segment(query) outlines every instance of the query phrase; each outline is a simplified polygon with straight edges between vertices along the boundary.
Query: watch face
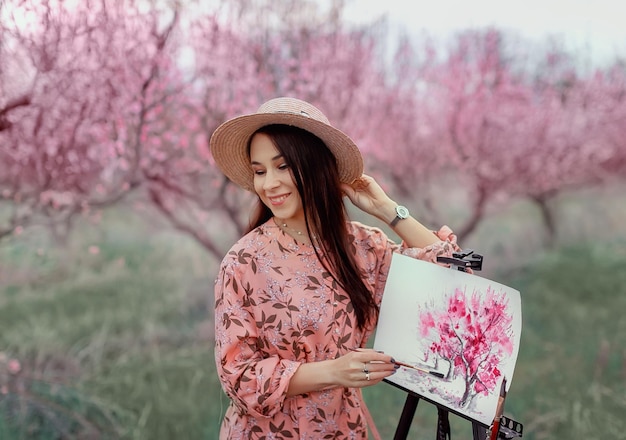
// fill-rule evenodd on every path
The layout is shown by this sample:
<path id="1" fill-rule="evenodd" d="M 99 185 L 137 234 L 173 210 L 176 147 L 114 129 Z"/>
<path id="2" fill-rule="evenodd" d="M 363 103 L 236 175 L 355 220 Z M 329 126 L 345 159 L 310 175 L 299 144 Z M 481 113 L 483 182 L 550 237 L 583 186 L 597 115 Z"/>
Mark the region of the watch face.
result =
<path id="1" fill-rule="evenodd" d="M 402 206 L 397 206 L 396 209 L 396 213 L 399 218 L 404 219 L 408 217 L 409 215 L 409 211 L 406 207 Z"/>

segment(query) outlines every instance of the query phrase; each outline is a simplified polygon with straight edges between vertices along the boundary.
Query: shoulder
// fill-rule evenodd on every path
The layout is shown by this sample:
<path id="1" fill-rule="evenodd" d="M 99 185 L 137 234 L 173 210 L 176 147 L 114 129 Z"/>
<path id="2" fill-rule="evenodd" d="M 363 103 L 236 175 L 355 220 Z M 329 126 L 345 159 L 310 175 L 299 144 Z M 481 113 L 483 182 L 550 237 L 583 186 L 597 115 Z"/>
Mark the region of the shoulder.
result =
<path id="1" fill-rule="evenodd" d="M 224 257 L 222 265 L 237 259 L 241 264 L 245 264 L 246 260 L 249 259 L 266 248 L 267 248 L 276 237 L 277 228 L 272 228 L 272 224 L 266 222 L 244 235 L 234 244 L 231 247 Z"/>
<path id="2" fill-rule="evenodd" d="M 355 245 L 367 248 L 386 248 L 391 244 L 390 240 L 384 231 L 377 227 L 366 225 L 357 221 L 349 221 L 347 226 L 348 228 L 348 233 L 351 237 Z"/>
<path id="3" fill-rule="evenodd" d="M 360 222 L 356 221 L 349 221 L 347 225 L 348 233 L 358 238 L 367 238 L 378 237 L 387 240 L 388 238 L 384 231 L 377 227 L 366 225 Z"/>

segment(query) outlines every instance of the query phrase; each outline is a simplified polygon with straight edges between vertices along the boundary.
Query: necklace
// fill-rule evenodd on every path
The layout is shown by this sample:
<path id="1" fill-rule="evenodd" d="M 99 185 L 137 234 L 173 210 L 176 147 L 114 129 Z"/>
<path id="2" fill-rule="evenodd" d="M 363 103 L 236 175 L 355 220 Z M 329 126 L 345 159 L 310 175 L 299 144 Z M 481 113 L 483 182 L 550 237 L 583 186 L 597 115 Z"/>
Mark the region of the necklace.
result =
<path id="1" fill-rule="evenodd" d="M 298 230 L 291 227 L 285 222 L 281 220 L 279 224 L 279 225 L 283 230 L 285 232 L 290 235 L 294 236 L 295 233 L 295 235 L 298 240 L 303 242 L 307 244 L 310 244 L 311 240 L 308 235 Z M 316 236 L 312 235 L 313 239 Z"/>
<path id="2" fill-rule="evenodd" d="M 282 228 L 286 230 L 287 229 L 288 229 L 299 236 L 303 236 L 304 234 L 300 231 L 288 226 L 286 222 L 282 222 L 281 225 Z"/>

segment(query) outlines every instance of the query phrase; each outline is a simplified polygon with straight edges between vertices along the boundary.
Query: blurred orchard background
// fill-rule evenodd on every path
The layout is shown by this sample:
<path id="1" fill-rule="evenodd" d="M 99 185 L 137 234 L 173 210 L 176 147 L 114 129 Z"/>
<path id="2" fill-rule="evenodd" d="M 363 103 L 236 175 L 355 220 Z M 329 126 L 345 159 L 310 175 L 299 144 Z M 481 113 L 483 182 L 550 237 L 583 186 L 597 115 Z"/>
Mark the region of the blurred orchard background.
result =
<path id="1" fill-rule="evenodd" d="M 626 439 L 626 117 L 626 43 L 607 63 L 593 64 L 584 50 L 571 51 L 556 39 L 532 42 L 498 27 L 468 28 L 445 40 L 394 31 L 384 17 L 357 25 L 345 19 L 346 1 L 278 0 L 182 1 L 152 0 L 0 0 L 0 439 L 215 439 L 227 402 L 216 378 L 213 356 L 212 285 L 220 259 L 245 228 L 252 198 L 229 183 L 216 169 L 207 148 L 211 132 L 225 119 L 255 110 L 264 100 L 285 94 L 308 100 L 323 109 L 333 124 L 347 132 L 363 150 L 367 172 L 377 177 L 391 194 L 431 228 L 446 223 L 457 232 L 461 245 L 485 255 L 484 276 L 521 290 L 524 319 L 522 345 L 504 413 L 524 424 L 524 439 Z M 365 395 L 383 437 L 392 438 L 406 395 L 386 383 L 366 390 Z M 433 438 L 437 414 L 429 404 L 419 405 L 410 438 Z M 471 427 L 466 420 L 452 418 L 454 438 L 471 439 Z M 383 225 L 354 213 L 354 217 L 385 229 Z"/>

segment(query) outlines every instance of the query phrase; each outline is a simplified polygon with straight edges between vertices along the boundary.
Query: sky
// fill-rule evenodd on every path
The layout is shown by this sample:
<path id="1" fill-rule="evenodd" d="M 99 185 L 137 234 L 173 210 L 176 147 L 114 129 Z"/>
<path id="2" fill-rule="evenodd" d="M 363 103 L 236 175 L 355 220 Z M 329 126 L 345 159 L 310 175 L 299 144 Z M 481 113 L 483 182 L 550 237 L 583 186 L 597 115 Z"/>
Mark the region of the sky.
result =
<path id="1" fill-rule="evenodd" d="M 385 14 L 392 31 L 404 30 L 417 35 L 421 30 L 437 37 L 445 37 L 461 29 L 492 26 L 513 32 L 525 39 L 538 42 L 546 40 L 548 36 L 555 37 L 564 43 L 566 48 L 575 51 L 585 51 L 593 64 L 602 64 L 615 58 L 617 54 L 626 56 L 626 8 L 619 6 L 624 0 L 420 0 L 346 0 L 344 19 L 358 23 L 370 21 Z"/>

